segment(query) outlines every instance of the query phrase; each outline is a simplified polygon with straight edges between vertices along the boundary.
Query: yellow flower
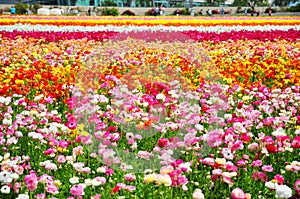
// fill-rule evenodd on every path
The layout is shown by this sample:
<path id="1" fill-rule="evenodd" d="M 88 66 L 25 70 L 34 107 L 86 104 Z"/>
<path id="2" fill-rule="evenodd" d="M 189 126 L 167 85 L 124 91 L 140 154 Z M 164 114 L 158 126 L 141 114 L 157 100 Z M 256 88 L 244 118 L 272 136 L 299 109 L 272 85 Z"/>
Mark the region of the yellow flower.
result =
<path id="1" fill-rule="evenodd" d="M 59 147 L 57 147 L 57 151 L 61 153 L 69 151 L 65 148 Z"/>
<path id="2" fill-rule="evenodd" d="M 150 183 L 154 182 L 156 175 L 157 174 L 149 174 L 145 176 L 144 177 L 144 182 L 146 183 Z"/>
<path id="3" fill-rule="evenodd" d="M 24 80 L 17 80 L 19 79 L 15 80 L 15 83 L 18 85 L 24 85 Z"/>
<path id="4" fill-rule="evenodd" d="M 80 135 L 85 136 L 91 135 L 86 131 L 81 131 Z"/>
<path id="5" fill-rule="evenodd" d="M 61 180 L 54 180 L 54 184 L 58 187 L 62 185 L 63 184 L 59 181 Z"/>
<path id="6" fill-rule="evenodd" d="M 159 185 L 164 184 L 162 185 L 169 186 L 172 184 L 172 180 L 170 176 L 167 174 L 159 174 L 155 176 L 155 182 Z"/>
<path id="7" fill-rule="evenodd" d="M 216 158 L 215 162 L 220 165 L 224 165 L 226 163 L 226 159 L 222 158 Z"/>

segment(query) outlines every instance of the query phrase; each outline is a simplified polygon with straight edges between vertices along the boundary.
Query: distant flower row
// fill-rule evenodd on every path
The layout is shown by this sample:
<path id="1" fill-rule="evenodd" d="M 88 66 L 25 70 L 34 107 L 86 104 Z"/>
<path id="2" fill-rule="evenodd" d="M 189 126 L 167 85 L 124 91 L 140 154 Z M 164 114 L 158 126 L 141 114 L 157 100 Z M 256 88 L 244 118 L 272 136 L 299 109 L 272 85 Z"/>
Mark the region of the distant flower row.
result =
<path id="1" fill-rule="evenodd" d="M 2 16 L 0 18 L 0 25 L 26 24 L 30 24 L 34 25 L 39 24 L 45 25 L 70 26 L 78 25 L 81 26 L 91 26 L 108 25 L 121 26 L 125 25 L 148 26 L 155 26 L 159 25 L 170 26 L 217 26 L 224 25 L 222 26 L 245 25 L 249 26 L 264 25 L 300 25 L 300 17 L 262 17 L 258 18 L 244 17 L 230 17 L 222 18 L 194 17 L 183 17 L 185 18 L 169 17 L 158 18 L 152 17 L 80 17 L 66 16 L 62 17 L 48 16 Z"/>

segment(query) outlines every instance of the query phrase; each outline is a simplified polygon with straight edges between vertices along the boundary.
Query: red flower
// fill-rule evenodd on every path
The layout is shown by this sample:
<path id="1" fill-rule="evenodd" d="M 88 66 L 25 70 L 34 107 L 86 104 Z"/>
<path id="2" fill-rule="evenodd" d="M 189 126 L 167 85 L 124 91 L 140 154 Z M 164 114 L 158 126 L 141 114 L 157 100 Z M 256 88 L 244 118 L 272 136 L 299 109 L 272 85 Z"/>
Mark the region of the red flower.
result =
<path id="1" fill-rule="evenodd" d="M 266 147 L 269 153 L 277 153 L 278 151 L 277 147 L 273 146 L 275 145 L 269 144 L 271 145 L 267 145 L 267 147 Z"/>

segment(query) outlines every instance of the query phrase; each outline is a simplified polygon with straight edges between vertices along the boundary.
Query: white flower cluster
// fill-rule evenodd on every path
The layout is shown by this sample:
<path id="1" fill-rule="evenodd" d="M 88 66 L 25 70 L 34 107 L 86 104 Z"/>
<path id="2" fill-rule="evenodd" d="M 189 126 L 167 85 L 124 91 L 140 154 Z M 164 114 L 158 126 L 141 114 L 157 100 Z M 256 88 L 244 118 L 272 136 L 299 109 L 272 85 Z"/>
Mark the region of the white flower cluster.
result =
<path id="1" fill-rule="evenodd" d="M 244 30 L 249 31 L 267 31 L 276 30 L 287 31 L 291 29 L 300 30 L 300 25 L 290 26 L 291 25 L 279 26 L 272 25 L 256 26 L 220 26 L 222 25 L 214 26 L 166 26 L 161 25 L 152 27 L 146 26 L 115 26 L 111 25 L 105 26 L 92 26 L 88 27 L 82 26 L 65 26 L 43 25 L 16 24 L 12 25 L 0 26 L 0 31 L 4 30 L 9 32 L 18 31 L 44 31 L 49 32 L 47 31 L 62 32 L 72 32 L 81 31 L 88 32 L 105 31 L 128 32 L 135 31 L 133 32 L 153 31 L 151 32 L 160 31 L 166 31 L 170 32 L 179 31 L 189 31 L 210 32 L 214 32 L 218 33 L 225 32 L 240 31 Z"/>

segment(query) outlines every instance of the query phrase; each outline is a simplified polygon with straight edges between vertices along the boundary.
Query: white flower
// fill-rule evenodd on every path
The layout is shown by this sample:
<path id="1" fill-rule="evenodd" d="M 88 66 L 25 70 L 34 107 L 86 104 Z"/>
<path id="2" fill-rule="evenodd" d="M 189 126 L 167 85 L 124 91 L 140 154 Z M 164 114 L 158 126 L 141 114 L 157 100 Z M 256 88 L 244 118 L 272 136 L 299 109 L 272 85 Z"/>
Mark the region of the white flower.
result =
<path id="1" fill-rule="evenodd" d="M 271 181 L 267 182 L 266 181 L 265 186 L 268 187 L 270 189 L 276 190 L 278 186 L 278 184 L 276 183 L 274 183 Z"/>
<path id="2" fill-rule="evenodd" d="M 28 195 L 26 194 L 19 194 L 17 198 L 15 199 L 30 199 Z"/>
<path id="3" fill-rule="evenodd" d="M 70 178 L 69 181 L 72 185 L 73 184 L 79 183 L 79 178 L 77 177 L 72 177 L 74 178 Z"/>
<path id="4" fill-rule="evenodd" d="M 204 195 L 200 189 L 196 189 L 193 193 L 192 195 L 193 199 L 204 199 Z"/>
<path id="5" fill-rule="evenodd" d="M 0 171 L 0 182 L 3 182 L 5 184 L 11 183 L 12 182 L 11 173 L 6 171 L 2 171 L 1 173 Z"/>
<path id="6" fill-rule="evenodd" d="M 18 179 L 19 177 L 20 176 L 16 173 L 13 173 L 9 176 L 14 179 Z"/>
<path id="7" fill-rule="evenodd" d="M 6 185 L 5 185 L 1 187 L 1 193 L 6 194 L 10 193 L 10 187 Z"/>
<path id="8" fill-rule="evenodd" d="M 195 128 L 199 131 L 203 131 L 204 129 L 203 125 L 197 124 L 196 123 Z"/>
<path id="9" fill-rule="evenodd" d="M 156 95 L 156 99 L 160 100 L 165 101 L 166 97 L 163 93 L 160 93 Z"/>
<path id="10" fill-rule="evenodd" d="M 106 167 L 102 166 L 103 167 L 98 167 L 96 171 L 99 173 L 105 173 L 106 171 Z"/>
<path id="11" fill-rule="evenodd" d="M 87 187 L 88 186 L 92 185 L 92 180 L 90 179 L 85 179 L 84 183 Z"/>
<path id="12" fill-rule="evenodd" d="M 283 128 L 280 128 L 276 129 L 276 131 L 272 132 L 272 135 L 276 137 L 277 136 L 286 136 L 285 130 Z"/>
<path id="13" fill-rule="evenodd" d="M 292 195 L 292 189 L 285 185 L 279 185 L 276 190 L 276 197 L 278 198 L 287 199 L 291 197 Z"/>

